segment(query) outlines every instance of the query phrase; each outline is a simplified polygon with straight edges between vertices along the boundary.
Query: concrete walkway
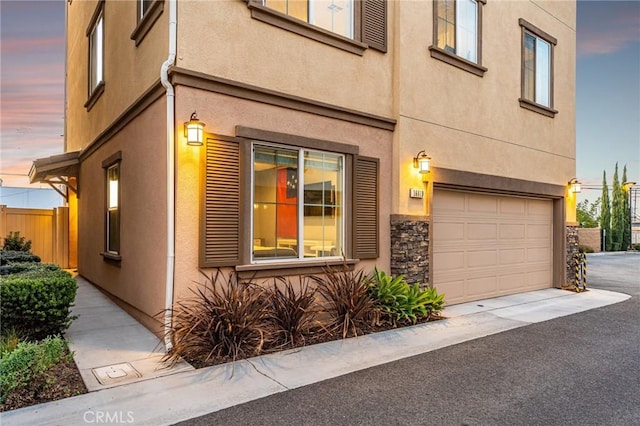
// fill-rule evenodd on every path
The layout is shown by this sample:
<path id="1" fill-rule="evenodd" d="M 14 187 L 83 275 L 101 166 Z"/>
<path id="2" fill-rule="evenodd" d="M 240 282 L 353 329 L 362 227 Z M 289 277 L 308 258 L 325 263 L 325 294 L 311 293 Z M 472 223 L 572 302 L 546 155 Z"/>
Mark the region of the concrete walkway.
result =
<path id="1" fill-rule="evenodd" d="M 88 292 L 93 289 L 83 284 L 77 300 L 77 313 L 81 315 L 69 336 L 84 378 L 88 371 L 106 362 L 128 362 L 146 372 L 134 382 L 123 383 L 75 397 L 3 413 L 0 418 L 3 425 L 79 425 L 89 423 L 127 423 L 139 425 L 158 425 L 171 424 L 276 393 L 318 382 L 359 370 L 527 325 L 624 301 L 631 296 L 602 290 L 592 290 L 580 294 L 556 289 L 548 289 L 452 306 L 444 310 L 445 320 L 339 341 L 334 341 L 203 369 L 175 372 L 149 380 L 144 365 L 158 355 L 151 338 L 145 337 L 144 328 L 120 317 L 116 309 L 89 303 L 96 300 Z M 89 333 L 97 344 L 94 348 L 79 343 Z M 83 324 L 93 316 L 94 327 Z M 115 356 L 115 352 L 128 355 L 125 357 Z M 99 355 L 106 347 L 108 355 Z"/>
<path id="2" fill-rule="evenodd" d="M 151 379 L 193 369 L 187 362 L 180 363 L 169 369 L 161 361 L 164 351 L 164 344 L 151 332 L 118 306 L 99 290 L 81 277 L 77 277 L 78 289 L 72 313 L 78 317 L 72 324 L 65 334 L 70 349 L 74 354 L 74 360 L 89 391 L 95 391 L 134 382 Z"/>

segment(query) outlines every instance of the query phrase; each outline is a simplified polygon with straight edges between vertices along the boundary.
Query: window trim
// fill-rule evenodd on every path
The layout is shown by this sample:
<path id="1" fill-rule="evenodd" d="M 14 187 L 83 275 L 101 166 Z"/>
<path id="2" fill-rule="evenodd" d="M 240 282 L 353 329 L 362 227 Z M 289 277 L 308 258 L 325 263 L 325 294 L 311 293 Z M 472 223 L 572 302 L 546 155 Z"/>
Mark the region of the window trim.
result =
<path id="1" fill-rule="evenodd" d="M 250 179 L 251 185 L 251 205 L 255 205 L 254 181 L 255 183 L 255 148 L 259 147 L 280 149 L 298 152 L 298 166 L 304 163 L 304 156 L 299 155 L 306 151 L 311 152 L 325 154 L 323 153 L 339 156 L 343 159 L 342 163 L 341 178 L 343 183 L 341 204 L 343 213 L 342 215 L 341 250 L 346 254 L 347 229 L 350 225 L 346 221 L 347 215 L 347 193 L 346 189 L 347 181 L 347 158 L 348 154 L 310 148 L 297 145 L 287 145 L 265 141 L 257 140 L 251 140 L 251 163 L 249 168 L 251 175 Z M 268 265 L 272 264 L 293 265 L 298 265 L 305 262 L 314 261 L 318 262 L 337 261 L 341 262 L 345 260 L 345 256 L 324 256 L 315 258 L 311 257 L 305 257 L 303 252 L 299 250 L 301 246 L 300 241 L 304 241 L 304 231 L 302 231 L 302 238 L 300 238 L 300 225 L 302 225 L 304 220 L 304 214 L 301 212 L 304 207 L 304 199 L 297 201 L 298 219 L 298 258 L 274 258 L 256 259 L 250 246 L 250 265 Z M 248 221 L 250 224 L 250 237 L 248 241 L 253 241 L 255 237 L 253 232 L 254 216 L 254 210 L 252 207 Z"/>
<path id="2" fill-rule="evenodd" d="M 487 0 L 475 0 L 478 6 L 477 11 L 477 38 L 476 42 L 477 52 L 476 52 L 478 61 L 475 63 L 455 54 L 449 52 L 437 46 L 438 26 L 438 0 L 433 0 L 433 38 L 432 45 L 428 47 L 431 57 L 439 60 L 480 77 L 482 77 L 488 69 L 482 65 L 482 50 L 483 16 L 483 8 Z"/>
<path id="3" fill-rule="evenodd" d="M 308 38 L 340 49 L 363 57 L 365 51 L 369 46 L 358 39 L 361 38 L 361 23 L 362 9 L 360 1 L 354 0 L 354 39 L 348 38 L 282 13 L 262 5 L 260 0 L 249 0 L 246 6 L 250 9 L 252 18 L 265 23 L 272 25 Z"/>
<path id="4" fill-rule="evenodd" d="M 137 0 L 137 9 L 136 7 L 137 14 L 137 24 L 132 33 L 130 38 L 135 41 L 135 46 L 139 45 L 161 15 L 163 13 L 164 5 L 164 0 L 154 0 L 144 15 L 141 17 L 141 11 L 143 0 Z"/>
<path id="5" fill-rule="evenodd" d="M 100 253 L 104 260 L 121 261 L 121 246 L 117 252 L 115 251 L 109 250 L 109 222 L 108 215 L 109 209 L 108 205 L 109 191 L 108 186 L 109 178 L 108 174 L 110 169 L 117 165 L 118 169 L 118 218 L 119 222 L 118 229 L 118 237 L 120 240 L 121 234 L 121 207 L 122 193 L 121 189 L 122 185 L 122 176 L 121 172 L 122 152 L 118 151 L 102 162 L 102 166 L 105 176 L 105 193 L 104 202 L 105 226 L 104 230 L 105 234 L 104 245 L 104 251 Z"/>
<path id="6" fill-rule="evenodd" d="M 105 81 L 105 68 L 104 64 L 105 56 L 105 37 L 106 33 L 105 28 L 105 23 L 104 8 L 105 0 L 99 0 L 88 26 L 86 32 L 88 43 L 88 65 L 87 69 L 88 73 L 88 98 L 84 105 L 88 112 L 97 101 L 104 91 Z M 102 64 L 102 78 L 94 87 L 92 79 L 92 49 L 92 34 L 100 18 L 102 21 L 102 44 L 101 48 Z"/>
<path id="7" fill-rule="evenodd" d="M 520 17 L 519 22 L 521 29 L 521 94 L 519 99 L 519 103 L 522 108 L 538 113 L 553 119 L 558 112 L 554 107 L 554 51 L 557 44 L 557 39 L 524 19 Z M 534 100 L 528 99 L 524 97 L 525 89 L 524 83 L 525 77 L 525 69 L 524 65 L 525 51 L 525 35 L 528 33 L 550 44 L 550 79 L 549 88 L 550 92 L 549 97 L 550 103 L 549 107 L 538 103 Z"/>

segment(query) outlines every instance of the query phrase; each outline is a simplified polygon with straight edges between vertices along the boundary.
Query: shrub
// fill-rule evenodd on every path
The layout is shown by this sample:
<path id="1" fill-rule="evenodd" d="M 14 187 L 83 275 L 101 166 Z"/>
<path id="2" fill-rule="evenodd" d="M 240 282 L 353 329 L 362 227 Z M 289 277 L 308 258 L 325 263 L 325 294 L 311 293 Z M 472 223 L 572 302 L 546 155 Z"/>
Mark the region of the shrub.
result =
<path id="1" fill-rule="evenodd" d="M 26 241 L 24 237 L 20 237 L 20 231 L 14 232 L 9 232 L 8 237 L 5 237 L 3 246 L 2 251 L 9 251 L 30 252 L 32 242 L 30 240 Z"/>
<path id="2" fill-rule="evenodd" d="M 579 245 L 578 248 L 578 252 L 583 253 L 594 253 L 594 249 L 590 247 L 582 245 Z"/>
<path id="3" fill-rule="evenodd" d="M 270 319 L 269 301 L 263 288 L 251 282 L 242 282 L 233 270 L 225 279 L 220 269 L 213 275 L 207 277 L 204 285 L 192 291 L 193 296 L 175 304 L 171 312 L 173 319 L 170 333 L 173 341 L 173 346 L 163 359 L 174 364 L 182 358 L 208 363 L 221 358 L 235 360 L 239 357 L 244 358 L 260 354 L 264 346 L 274 345 L 273 325 Z"/>
<path id="4" fill-rule="evenodd" d="M 419 318 L 428 318 L 435 314 L 439 313 L 443 308 L 444 302 L 444 295 L 439 295 L 435 289 L 427 288 L 421 289 L 418 283 L 411 285 L 408 284 L 403 275 L 398 276 L 394 278 L 375 268 L 373 274 L 370 289 L 371 294 L 377 304 L 386 315 L 389 320 L 395 325 L 399 321 L 409 321 L 415 324 Z"/>
<path id="5" fill-rule="evenodd" d="M 29 382 L 62 360 L 67 351 L 67 346 L 64 340 L 58 336 L 46 338 L 41 343 L 20 342 L 14 350 L 3 354 L 0 358 L 0 402 L 3 403 L 11 392 L 18 388 L 26 386 Z"/>
<path id="6" fill-rule="evenodd" d="M 61 270 L 54 271 L 46 270 L 30 270 L 4 277 L 0 284 L 0 294 L 2 302 L 2 309 L 0 313 L 0 326 L 2 330 L 14 329 L 23 336 L 33 339 L 41 339 L 51 335 L 61 333 L 66 330 L 74 318 L 70 314 L 70 309 L 75 299 L 77 284 L 70 274 Z"/>
<path id="7" fill-rule="evenodd" d="M 375 304 L 369 290 L 371 278 L 362 271 L 346 271 L 346 265 L 340 269 L 329 267 L 324 268 L 324 275 L 310 277 L 317 285 L 317 290 L 324 301 L 324 310 L 331 317 L 328 327 L 329 333 L 339 335 L 344 338 L 363 334 L 380 320 L 380 310 Z"/>
<path id="8" fill-rule="evenodd" d="M 306 280 L 300 279 L 299 291 L 296 292 L 295 286 L 292 282 L 281 277 L 274 279 L 273 287 L 266 294 L 269 301 L 269 306 L 271 313 L 271 318 L 275 326 L 274 332 L 277 340 L 275 344 L 283 346 L 290 344 L 294 346 L 300 343 L 305 344 L 305 335 L 311 334 L 315 324 L 317 313 L 313 308 L 316 296 L 316 290 L 309 286 Z M 280 280 L 280 286 L 276 282 Z"/>
<path id="9" fill-rule="evenodd" d="M 10 251 L 0 250 L 0 265 L 5 265 L 10 263 L 31 262 L 39 262 L 42 260 L 38 256 L 33 254 L 21 251 Z"/>
<path id="10" fill-rule="evenodd" d="M 633 245 L 634 249 L 640 251 L 640 243 L 636 244 Z"/>
<path id="11" fill-rule="evenodd" d="M 47 263 L 23 262 L 12 262 L 5 265 L 5 269 L 6 273 L 11 274 L 27 272 L 36 271 L 57 271 L 61 269 L 57 264 Z"/>
<path id="12" fill-rule="evenodd" d="M 0 358 L 4 357 L 8 353 L 16 349 L 20 339 L 18 335 L 14 329 L 6 330 L 4 334 L 0 335 Z"/>

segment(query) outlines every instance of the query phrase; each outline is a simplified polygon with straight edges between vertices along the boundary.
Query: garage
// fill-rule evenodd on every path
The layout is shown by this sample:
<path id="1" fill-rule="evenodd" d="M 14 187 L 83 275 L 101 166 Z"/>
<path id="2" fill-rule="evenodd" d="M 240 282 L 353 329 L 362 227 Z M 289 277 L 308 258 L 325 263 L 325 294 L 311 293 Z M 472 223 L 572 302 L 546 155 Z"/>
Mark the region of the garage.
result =
<path id="1" fill-rule="evenodd" d="M 435 189 L 433 200 L 433 246 L 432 253 L 433 283 L 439 292 L 445 293 L 447 303 L 452 304 L 552 287 L 553 221 L 553 204 L 551 200 L 458 191 L 453 190 Z"/>

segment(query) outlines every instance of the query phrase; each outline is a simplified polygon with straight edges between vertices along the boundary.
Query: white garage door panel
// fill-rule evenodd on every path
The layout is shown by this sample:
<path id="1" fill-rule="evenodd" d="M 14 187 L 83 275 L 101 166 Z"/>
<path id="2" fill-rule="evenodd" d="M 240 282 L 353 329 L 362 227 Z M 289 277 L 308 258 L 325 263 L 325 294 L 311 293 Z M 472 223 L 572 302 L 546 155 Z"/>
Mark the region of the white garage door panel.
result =
<path id="1" fill-rule="evenodd" d="M 434 284 L 438 291 L 445 293 L 447 302 L 451 304 L 531 290 L 550 287 L 552 272 L 552 201 L 442 190 L 437 189 L 434 193 L 433 212 L 433 254 Z"/>

